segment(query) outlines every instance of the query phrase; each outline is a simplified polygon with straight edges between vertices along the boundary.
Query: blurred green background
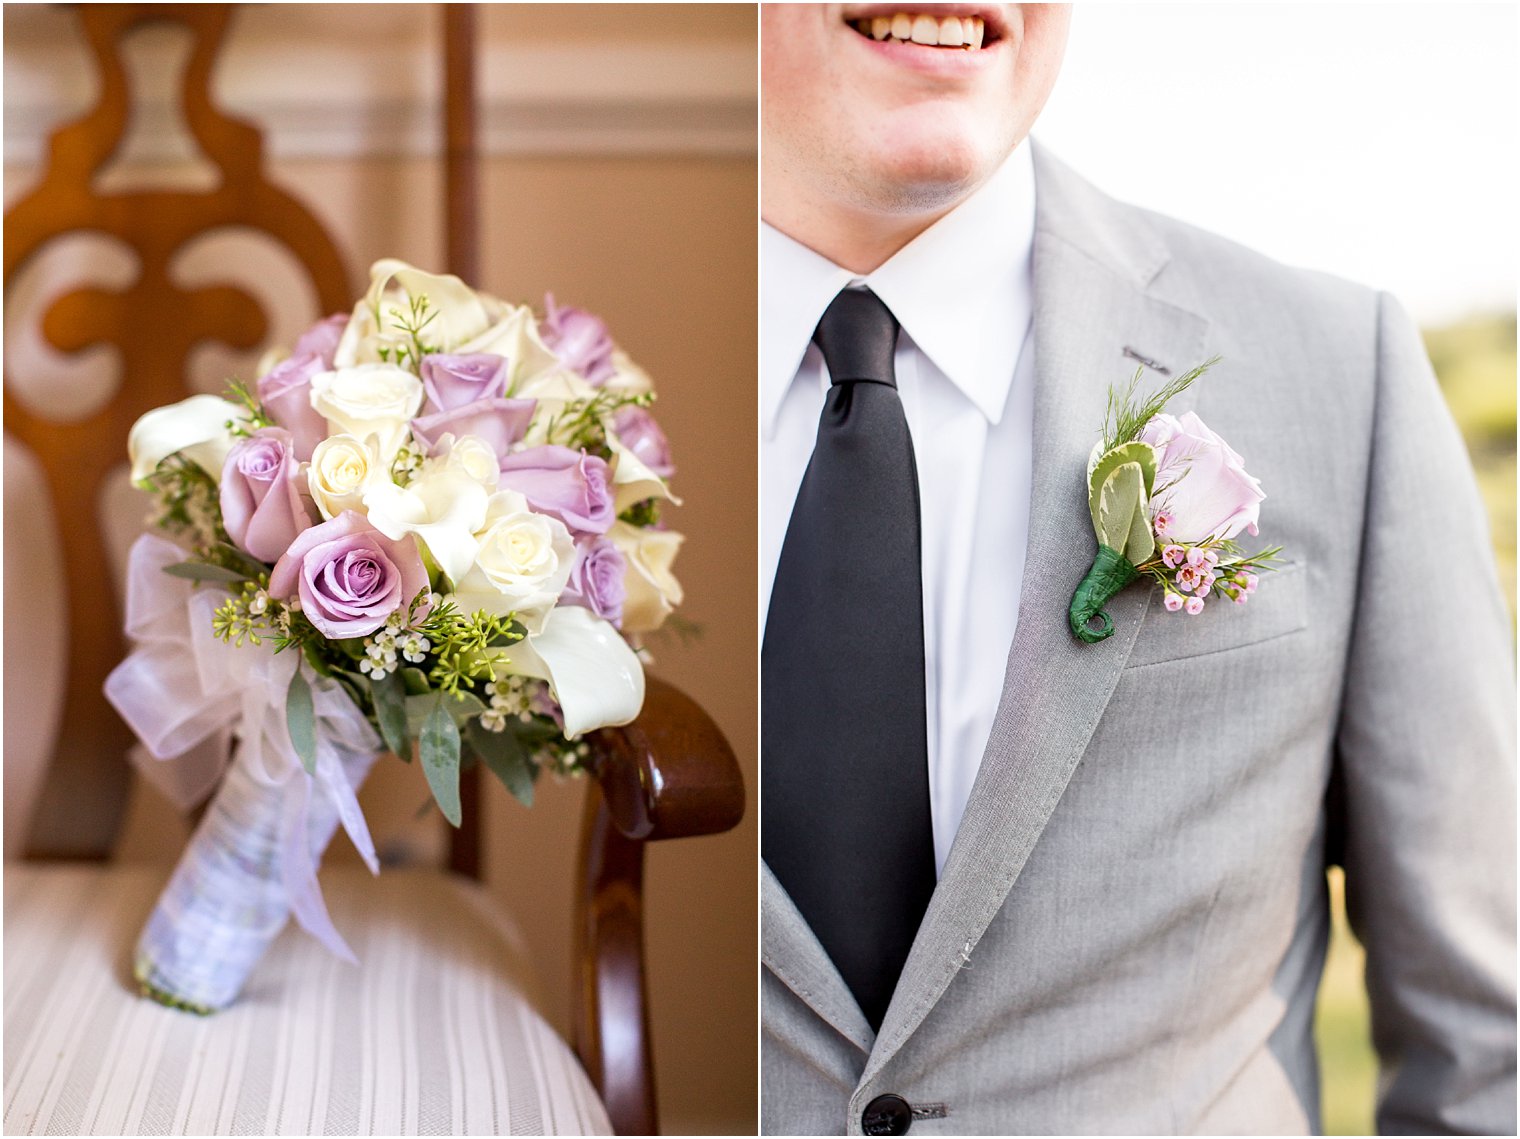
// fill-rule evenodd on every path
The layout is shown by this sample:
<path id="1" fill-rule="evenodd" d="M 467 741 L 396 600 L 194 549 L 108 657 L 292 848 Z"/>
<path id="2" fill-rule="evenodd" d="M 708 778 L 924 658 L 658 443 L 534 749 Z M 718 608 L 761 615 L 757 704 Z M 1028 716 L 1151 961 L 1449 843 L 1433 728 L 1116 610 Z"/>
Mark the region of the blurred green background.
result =
<path id="1" fill-rule="evenodd" d="M 1425 343 L 1446 399 L 1464 435 L 1487 509 L 1497 564 L 1512 620 L 1516 611 L 1516 314 L 1475 317 L 1447 326 L 1424 330 Z M 1367 1004 L 1362 978 L 1363 954 L 1345 922 L 1341 871 L 1331 871 L 1332 938 L 1317 1010 L 1316 1033 L 1322 1072 L 1322 1109 L 1324 1133 L 1335 1135 L 1372 1135 L 1373 1104 L 1378 1066 L 1370 1044 Z"/>

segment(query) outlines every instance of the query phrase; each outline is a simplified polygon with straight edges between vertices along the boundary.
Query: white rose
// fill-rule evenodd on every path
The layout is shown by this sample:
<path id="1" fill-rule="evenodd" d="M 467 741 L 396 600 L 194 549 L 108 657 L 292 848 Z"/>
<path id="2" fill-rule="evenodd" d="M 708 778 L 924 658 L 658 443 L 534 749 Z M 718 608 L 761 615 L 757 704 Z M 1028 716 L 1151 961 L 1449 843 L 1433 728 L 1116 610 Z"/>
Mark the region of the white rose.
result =
<path id="1" fill-rule="evenodd" d="M 425 393 L 420 380 L 405 369 L 384 363 L 358 365 L 316 374 L 311 381 L 311 405 L 326 419 L 331 430 L 362 439 L 375 434 L 379 458 L 388 465 L 407 437 L 410 422 L 420 408 Z"/>
<path id="2" fill-rule="evenodd" d="M 202 394 L 148 412 L 138 419 L 129 432 L 128 451 L 131 464 L 131 478 L 134 483 L 151 476 L 163 460 L 177 454 L 194 463 L 219 483 L 226 458 L 235 440 L 228 428 L 229 422 L 247 419 L 244 409 L 220 397 Z"/>
<path id="3" fill-rule="evenodd" d="M 461 611 L 468 613 L 480 608 L 503 616 L 512 611 L 531 633 L 539 631 L 567 582 L 575 560 L 574 542 L 567 528 L 559 520 L 531 511 L 524 496 L 510 490 L 491 495 L 485 526 L 479 533 L 474 566 L 457 582 L 456 594 Z"/>
<path id="4" fill-rule="evenodd" d="M 446 447 L 445 466 L 462 472 L 493 492 L 498 484 L 500 476 L 499 459 L 494 449 L 480 437 L 473 435 L 465 435 L 458 438 L 445 434 L 442 441 Z"/>
<path id="5" fill-rule="evenodd" d="M 450 580 L 458 583 L 474 561 L 478 545 L 475 535 L 486 520 L 488 493 L 478 482 L 461 472 L 443 467 L 423 472 L 403 489 L 387 478 L 374 480 L 362 497 L 371 524 L 394 541 L 409 533 L 415 533 Z"/>
<path id="6" fill-rule="evenodd" d="M 619 520 L 606 534 L 628 563 L 625 578 L 626 597 L 623 609 L 622 628 L 625 633 L 649 632 L 658 628 L 683 598 L 683 590 L 670 569 L 684 537 L 678 532 L 635 527 Z"/>
<path id="7" fill-rule="evenodd" d="M 307 472 L 308 483 L 313 499 L 324 519 L 330 520 L 347 509 L 364 513 L 363 494 L 380 480 L 390 481 L 388 472 L 372 442 L 362 441 L 350 435 L 341 434 L 328 437 L 314 448 Z"/>

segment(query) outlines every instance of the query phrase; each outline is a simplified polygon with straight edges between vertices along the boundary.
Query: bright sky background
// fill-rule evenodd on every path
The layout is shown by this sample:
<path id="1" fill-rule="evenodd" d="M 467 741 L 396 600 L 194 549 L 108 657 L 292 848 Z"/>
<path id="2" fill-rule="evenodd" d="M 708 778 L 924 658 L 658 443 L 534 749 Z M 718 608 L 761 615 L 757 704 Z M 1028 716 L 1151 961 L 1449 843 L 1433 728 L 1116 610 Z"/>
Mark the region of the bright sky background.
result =
<path id="1" fill-rule="evenodd" d="M 1421 323 L 1438 323 L 1476 310 L 1512 308 L 1516 301 L 1520 203 L 1520 8 L 1511 3 L 1112 3 L 1078 2 L 1062 76 L 1033 133 L 1073 167 L 1111 194 L 1223 234 L 1288 263 L 1322 269 L 1394 292 Z"/>

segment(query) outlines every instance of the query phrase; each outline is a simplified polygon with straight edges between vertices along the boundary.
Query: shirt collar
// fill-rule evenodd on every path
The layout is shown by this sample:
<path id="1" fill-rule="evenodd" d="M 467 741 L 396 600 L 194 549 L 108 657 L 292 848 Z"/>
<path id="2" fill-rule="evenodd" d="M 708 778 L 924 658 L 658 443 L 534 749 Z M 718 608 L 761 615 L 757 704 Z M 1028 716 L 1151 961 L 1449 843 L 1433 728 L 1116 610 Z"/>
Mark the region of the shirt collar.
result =
<path id="1" fill-rule="evenodd" d="M 914 343 L 994 425 L 1001 419 L 1033 308 L 1032 252 L 1035 223 L 1035 185 L 1030 145 L 1023 142 L 984 185 L 869 275 L 861 279 L 766 224 L 762 224 L 761 341 L 761 422 L 765 435 L 772 438 L 781 403 L 800 366 L 821 315 L 837 293 L 852 282 L 865 283 L 886 303 Z"/>

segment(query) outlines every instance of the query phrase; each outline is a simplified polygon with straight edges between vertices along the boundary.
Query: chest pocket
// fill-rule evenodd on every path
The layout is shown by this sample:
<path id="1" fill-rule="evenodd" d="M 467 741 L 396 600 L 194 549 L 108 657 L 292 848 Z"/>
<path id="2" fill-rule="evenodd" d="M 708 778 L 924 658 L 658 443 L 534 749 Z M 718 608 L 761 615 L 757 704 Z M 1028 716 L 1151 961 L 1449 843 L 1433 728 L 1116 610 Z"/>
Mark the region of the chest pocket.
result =
<path id="1" fill-rule="evenodd" d="M 1243 607 L 1222 598 L 1210 599 L 1203 612 L 1195 616 L 1165 611 L 1158 597 L 1153 598 L 1126 666 L 1135 668 L 1231 650 L 1281 637 L 1307 627 L 1307 571 L 1303 563 L 1287 563 L 1274 572 L 1262 574 L 1258 590 Z"/>

